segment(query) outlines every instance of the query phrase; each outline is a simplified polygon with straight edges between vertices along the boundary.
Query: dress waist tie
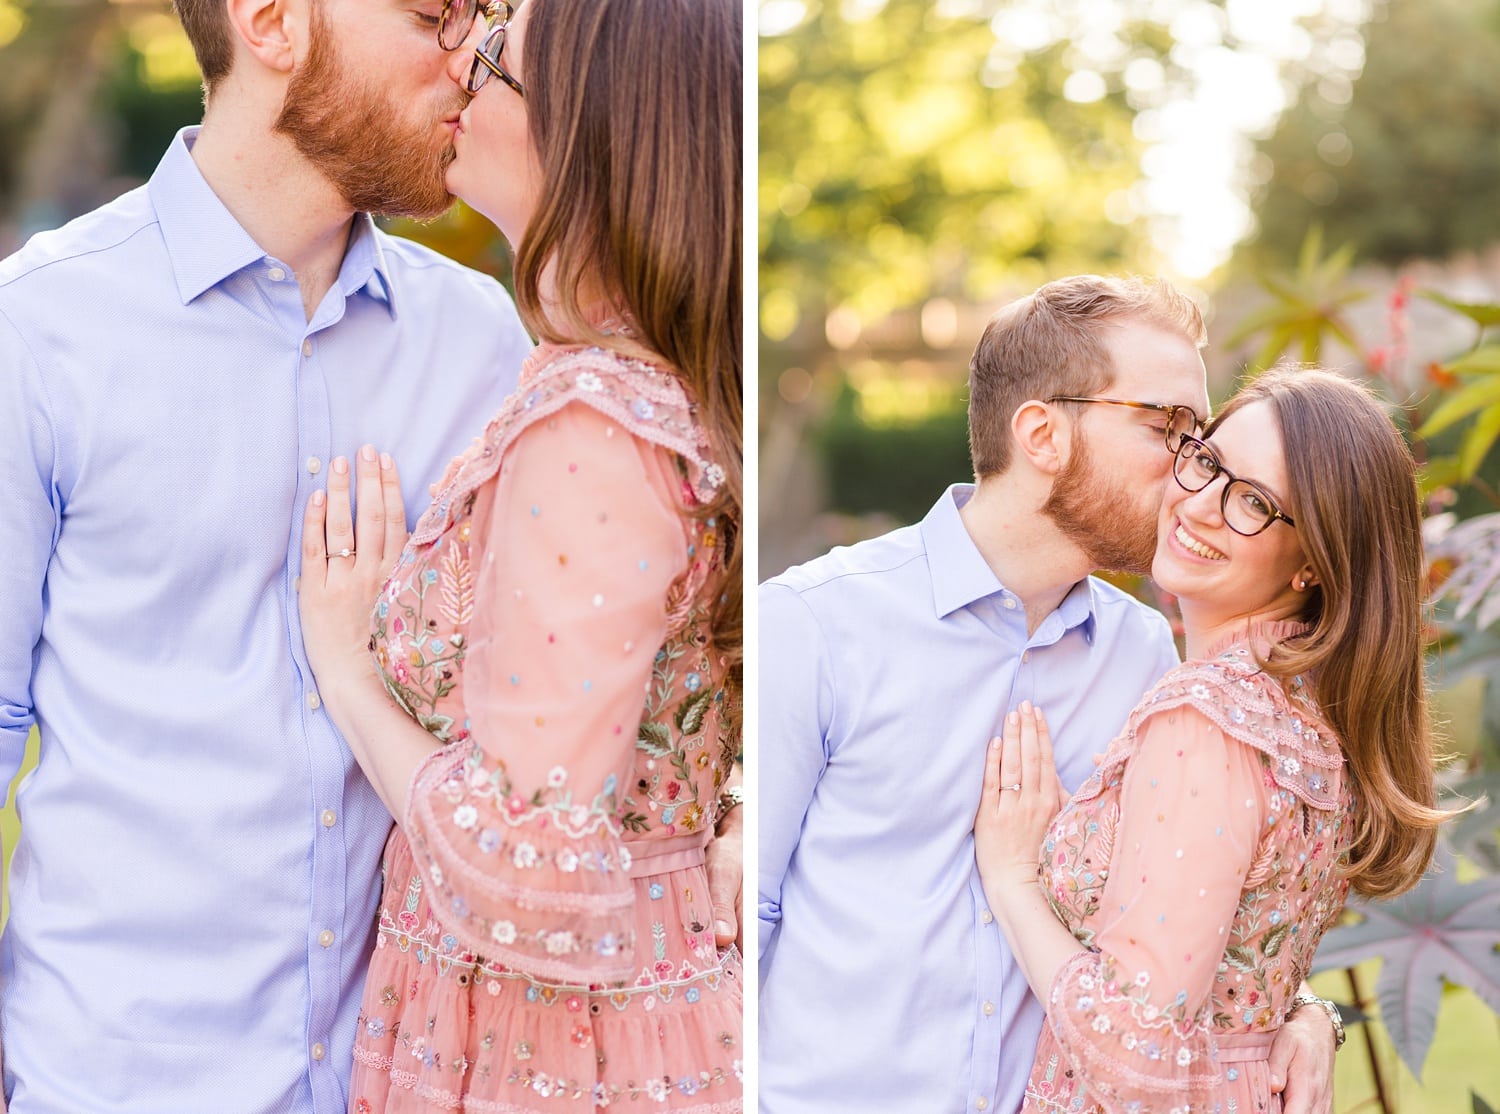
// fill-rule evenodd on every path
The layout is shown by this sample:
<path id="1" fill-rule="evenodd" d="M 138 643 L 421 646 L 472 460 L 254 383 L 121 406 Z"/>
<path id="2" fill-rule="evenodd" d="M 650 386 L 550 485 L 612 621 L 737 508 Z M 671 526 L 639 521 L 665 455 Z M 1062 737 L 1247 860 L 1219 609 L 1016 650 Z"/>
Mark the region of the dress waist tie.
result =
<path id="1" fill-rule="evenodd" d="M 706 863 L 706 848 L 713 836 L 711 829 L 705 828 L 699 832 L 678 836 L 627 842 L 626 846 L 632 855 L 628 873 L 633 879 L 701 866 Z"/>
<path id="2" fill-rule="evenodd" d="M 1216 1036 L 1217 1062 L 1221 1064 L 1267 1060 L 1276 1035 L 1277 1030 L 1226 1034 Z"/>

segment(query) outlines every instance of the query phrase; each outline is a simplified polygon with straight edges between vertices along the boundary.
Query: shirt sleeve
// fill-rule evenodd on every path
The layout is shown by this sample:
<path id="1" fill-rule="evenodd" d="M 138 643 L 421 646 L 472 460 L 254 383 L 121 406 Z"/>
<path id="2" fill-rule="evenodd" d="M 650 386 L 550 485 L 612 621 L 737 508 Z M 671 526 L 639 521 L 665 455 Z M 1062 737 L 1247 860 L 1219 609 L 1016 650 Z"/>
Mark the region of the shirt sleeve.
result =
<path id="1" fill-rule="evenodd" d="M 4 491 L 4 513 L 0 515 L 0 553 L 5 553 L 6 575 L 0 578 L 0 619 L 4 636 L 0 641 L 0 780 L 1 787 L 13 780 L 23 761 L 27 738 L 34 721 L 31 691 L 33 660 L 42 629 L 44 583 L 60 526 L 60 502 L 54 482 L 55 443 L 35 358 L 8 318 L 0 312 L 0 490 Z"/>
<path id="2" fill-rule="evenodd" d="M 800 595 L 784 585 L 766 583 L 759 591 L 759 637 L 760 697 L 756 755 L 758 838 L 758 934 L 761 963 L 768 963 L 775 934 L 782 918 L 782 881 L 799 842 L 806 814 L 827 762 L 826 741 L 834 705 L 833 677 L 826 641 L 817 620 Z"/>
<path id="3" fill-rule="evenodd" d="M 474 612 L 464 670 L 464 699 L 472 747 L 438 751 L 414 775 L 404 824 L 418 862 L 436 892 L 432 906 L 467 949 L 539 977 L 590 983 L 622 978 L 633 972 L 633 889 L 620 816 L 655 658 L 667 634 L 667 592 L 687 566 L 686 536 L 675 498 L 680 485 L 670 452 L 635 437 L 585 404 L 573 403 L 519 435 L 497 477 L 491 517 L 474 549 Z"/>
<path id="4" fill-rule="evenodd" d="M 1189 705 L 1149 717 L 1138 729 L 1137 748 L 1126 763 L 1108 877 L 1101 895 L 1094 949 L 1081 953 L 1061 968 L 1050 989 L 1047 1020 L 1062 1050 L 1108 1112 L 1154 1099 L 1197 1109 L 1220 1079 L 1213 1057 L 1211 991 L 1269 807 L 1261 761 L 1255 749 L 1227 736 L 1202 713 Z"/>

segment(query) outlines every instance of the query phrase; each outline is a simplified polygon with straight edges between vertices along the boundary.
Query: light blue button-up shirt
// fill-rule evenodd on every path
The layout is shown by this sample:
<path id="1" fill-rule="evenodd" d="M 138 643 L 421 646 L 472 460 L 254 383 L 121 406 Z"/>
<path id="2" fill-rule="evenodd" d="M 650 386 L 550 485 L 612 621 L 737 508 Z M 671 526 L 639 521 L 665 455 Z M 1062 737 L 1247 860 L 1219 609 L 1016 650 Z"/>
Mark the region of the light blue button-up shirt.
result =
<path id="1" fill-rule="evenodd" d="M 974 860 L 972 826 L 980 795 L 987 746 L 1008 711 L 1028 699 L 1046 712 L 1063 783 L 1078 785 L 1146 688 L 1178 660 L 1164 617 L 1100 580 L 1083 580 L 1028 637 L 1024 605 L 996 579 L 958 516 L 973 488 L 955 485 L 920 523 L 830 554 L 775 577 L 760 588 L 760 711 L 758 741 L 760 1000 L 760 1095 L 763 1114 L 828 1114 L 839 1111 L 1010 1112 L 1018 1109 L 1044 1017 L 989 910 Z"/>
<path id="2" fill-rule="evenodd" d="M 39 235 L 0 268 L 0 774 L 15 774 L 33 720 L 40 731 L 40 764 L 17 791 L 22 830 L 12 863 L 10 920 L 3 937 L 3 1061 L 12 1114 L 180 1114 L 344 1111 L 357 1006 L 372 942 L 381 848 L 392 822 L 322 708 L 300 639 L 296 591 L 302 509 L 334 458 L 369 442 L 392 452 L 401 465 L 410 518 L 425 506 L 428 487 L 513 386 L 529 342 L 501 286 L 358 218 L 339 276 L 309 323 L 290 267 L 262 251 L 217 199 L 190 158 L 191 128 L 177 137 L 148 185 L 56 231 Z"/>

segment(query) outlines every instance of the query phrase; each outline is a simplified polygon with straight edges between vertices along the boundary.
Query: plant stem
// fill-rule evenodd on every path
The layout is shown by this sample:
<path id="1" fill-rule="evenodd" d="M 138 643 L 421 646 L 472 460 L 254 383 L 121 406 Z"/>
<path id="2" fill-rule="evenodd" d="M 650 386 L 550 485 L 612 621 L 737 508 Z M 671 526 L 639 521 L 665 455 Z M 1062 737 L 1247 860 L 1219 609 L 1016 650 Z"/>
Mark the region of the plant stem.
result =
<path id="1" fill-rule="evenodd" d="M 1365 997 L 1359 984 L 1356 970 L 1351 966 L 1346 971 L 1355 1007 L 1366 1017 L 1362 1030 L 1372 1077 L 1376 1092 L 1376 1097 L 1383 1114 L 1394 1114 L 1394 1109 L 1390 1104 L 1380 1064 L 1376 1054 L 1375 1044 L 1372 1031 L 1373 1020 L 1370 1016 L 1371 1005 Z"/>

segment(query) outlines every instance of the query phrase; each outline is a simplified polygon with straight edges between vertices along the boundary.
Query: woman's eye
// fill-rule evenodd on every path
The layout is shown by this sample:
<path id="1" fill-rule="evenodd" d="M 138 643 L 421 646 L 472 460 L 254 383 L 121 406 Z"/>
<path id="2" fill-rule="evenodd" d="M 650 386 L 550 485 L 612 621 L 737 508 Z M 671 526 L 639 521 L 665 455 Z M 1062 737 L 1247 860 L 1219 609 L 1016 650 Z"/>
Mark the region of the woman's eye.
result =
<path id="1" fill-rule="evenodd" d="M 1242 497 L 1243 503 L 1248 510 L 1258 515 L 1269 515 L 1271 510 L 1268 504 L 1254 492 L 1246 492 Z"/>

